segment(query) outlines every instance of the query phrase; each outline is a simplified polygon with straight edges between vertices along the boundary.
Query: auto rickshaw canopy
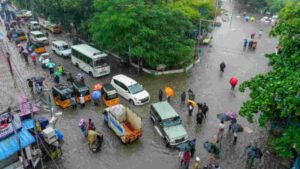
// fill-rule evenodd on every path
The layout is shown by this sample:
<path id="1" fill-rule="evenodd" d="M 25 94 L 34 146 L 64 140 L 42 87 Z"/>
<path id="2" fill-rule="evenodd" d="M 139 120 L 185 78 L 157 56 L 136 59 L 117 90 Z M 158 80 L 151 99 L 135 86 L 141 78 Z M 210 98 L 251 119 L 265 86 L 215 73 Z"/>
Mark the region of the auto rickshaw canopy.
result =
<path id="1" fill-rule="evenodd" d="M 59 85 L 55 85 L 53 88 L 53 93 L 60 95 L 61 100 L 72 98 L 71 97 L 73 93 L 73 90 L 71 86 L 62 84 L 57 84 Z"/>

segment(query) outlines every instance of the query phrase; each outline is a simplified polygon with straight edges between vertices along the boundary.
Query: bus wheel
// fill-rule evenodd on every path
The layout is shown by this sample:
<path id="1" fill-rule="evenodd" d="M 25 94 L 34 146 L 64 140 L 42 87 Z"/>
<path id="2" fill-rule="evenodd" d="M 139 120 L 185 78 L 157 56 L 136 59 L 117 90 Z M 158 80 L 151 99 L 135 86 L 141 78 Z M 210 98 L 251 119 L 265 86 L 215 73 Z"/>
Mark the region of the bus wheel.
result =
<path id="1" fill-rule="evenodd" d="M 90 71 L 87 73 L 91 76 L 92 76 L 92 72 Z"/>
<path id="2" fill-rule="evenodd" d="M 75 65 L 78 69 L 79 66 L 77 62 Z"/>

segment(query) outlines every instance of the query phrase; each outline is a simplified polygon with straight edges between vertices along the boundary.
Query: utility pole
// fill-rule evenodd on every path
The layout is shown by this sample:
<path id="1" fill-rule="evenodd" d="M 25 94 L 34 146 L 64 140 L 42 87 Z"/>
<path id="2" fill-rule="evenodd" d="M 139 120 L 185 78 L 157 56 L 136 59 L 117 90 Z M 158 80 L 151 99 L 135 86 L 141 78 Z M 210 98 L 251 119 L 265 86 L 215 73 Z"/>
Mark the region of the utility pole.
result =
<path id="1" fill-rule="evenodd" d="M 7 110 L 9 116 L 9 120 L 12 125 L 14 132 L 14 133 L 16 137 L 17 143 L 18 143 L 21 155 L 21 160 L 23 168 L 26 168 L 25 161 L 24 162 L 25 158 L 24 153 L 22 149 L 21 141 L 20 139 L 14 123 L 14 119 L 13 121 L 14 118 L 11 112 L 11 108 L 9 107 Z"/>
<path id="2" fill-rule="evenodd" d="M 38 133 L 36 127 L 36 121 L 33 115 L 33 109 L 32 111 L 33 107 L 32 109 L 32 104 L 30 101 L 29 105 L 30 107 L 31 118 L 33 121 L 34 129 L 35 137 L 39 151 L 40 149 L 41 151 L 39 139 L 38 137 Z M 43 160 L 41 157 L 40 161 L 41 159 L 41 165 L 42 169 L 44 168 L 43 164 Z"/>

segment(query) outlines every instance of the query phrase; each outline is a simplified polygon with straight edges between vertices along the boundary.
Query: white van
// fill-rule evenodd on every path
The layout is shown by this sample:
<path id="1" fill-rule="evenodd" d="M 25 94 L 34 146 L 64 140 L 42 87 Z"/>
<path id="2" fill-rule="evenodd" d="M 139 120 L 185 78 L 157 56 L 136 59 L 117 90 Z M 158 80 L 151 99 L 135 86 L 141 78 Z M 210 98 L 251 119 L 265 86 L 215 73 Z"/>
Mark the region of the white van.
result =
<path id="1" fill-rule="evenodd" d="M 34 42 L 43 43 L 44 45 L 48 45 L 49 43 L 48 38 L 40 31 L 31 31 L 30 34 L 30 40 Z"/>
<path id="2" fill-rule="evenodd" d="M 28 25 L 28 29 L 31 30 L 40 30 L 40 24 L 36 21 L 30 21 L 30 23 Z"/>
<path id="3" fill-rule="evenodd" d="M 64 58 L 66 58 L 70 57 L 71 53 L 71 49 L 68 44 L 64 41 L 60 40 L 57 40 L 52 42 L 52 46 L 51 47 L 53 52 L 58 55 Z"/>
<path id="4" fill-rule="evenodd" d="M 150 96 L 148 92 L 144 89 L 142 85 L 137 82 L 129 77 L 126 76 L 122 74 L 118 74 L 120 75 L 113 76 L 111 81 L 111 85 L 116 89 L 119 94 L 131 103 L 135 105 L 143 105 L 149 102 L 150 100 Z"/>

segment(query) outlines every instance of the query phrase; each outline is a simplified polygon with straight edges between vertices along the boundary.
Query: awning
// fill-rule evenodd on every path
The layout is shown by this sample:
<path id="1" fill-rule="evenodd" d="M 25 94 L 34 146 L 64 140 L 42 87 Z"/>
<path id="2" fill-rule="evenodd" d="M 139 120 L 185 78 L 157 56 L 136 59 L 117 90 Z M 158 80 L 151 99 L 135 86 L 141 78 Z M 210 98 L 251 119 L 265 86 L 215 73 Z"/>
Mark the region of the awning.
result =
<path id="1" fill-rule="evenodd" d="M 25 119 L 27 120 L 23 120 L 22 123 L 22 127 L 25 129 L 30 130 L 28 129 L 33 129 L 34 127 L 34 123 L 32 119 Z"/>
<path id="2" fill-rule="evenodd" d="M 16 138 L 15 134 L 12 135 L 0 141 L 0 161 L 3 160 L 17 152 L 20 148 Z M 25 129 L 23 128 L 18 132 L 18 136 L 19 136 L 22 148 L 24 148 L 34 143 L 35 141 L 34 137 Z"/>

